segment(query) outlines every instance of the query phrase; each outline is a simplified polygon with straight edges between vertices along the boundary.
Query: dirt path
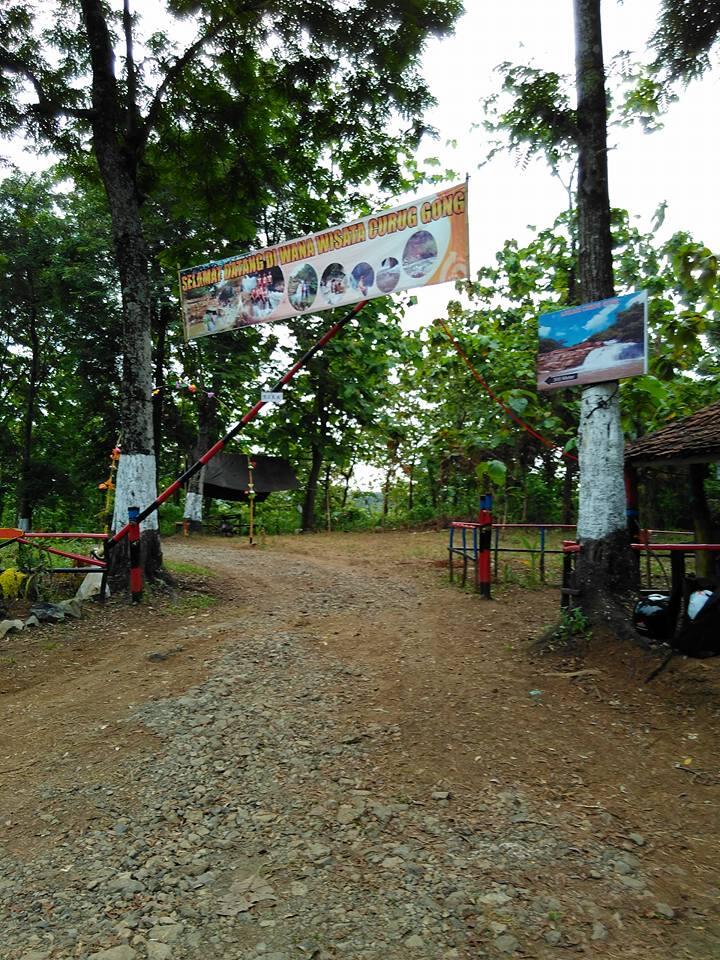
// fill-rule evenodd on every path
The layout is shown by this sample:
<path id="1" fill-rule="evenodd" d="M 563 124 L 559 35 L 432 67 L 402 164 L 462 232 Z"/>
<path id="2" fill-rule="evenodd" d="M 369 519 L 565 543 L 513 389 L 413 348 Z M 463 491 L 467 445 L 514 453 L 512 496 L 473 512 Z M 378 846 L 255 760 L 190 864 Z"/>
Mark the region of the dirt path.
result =
<path id="1" fill-rule="evenodd" d="M 490 603 L 446 585 L 441 535 L 405 533 L 278 538 L 253 551 L 238 542 L 204 538 L 166 543 L 167 557 L 190 568 L 189 589 L 172 596 L 157 594 L 139 610 L 117 600 L 80 621 L 10 636 L 0 643 L 0 916 L 7 918 L 0 940 L 1 960 L 99 957 L 103 960 L 336 957 L 388 960 L 403 958 L 556 957 L 577 953 L 600 958 L 717 958 L 720 929 L 717 874 L 719 766 L 716 752 L 720 675 L 716 661 L 679 661 L 649 686 L 642 682 L 654 663 L 638 650 L 595 641 L 583 657 L 531 656 L 530 641 L 557 613 L 557 592 L 507 587 Z"/>

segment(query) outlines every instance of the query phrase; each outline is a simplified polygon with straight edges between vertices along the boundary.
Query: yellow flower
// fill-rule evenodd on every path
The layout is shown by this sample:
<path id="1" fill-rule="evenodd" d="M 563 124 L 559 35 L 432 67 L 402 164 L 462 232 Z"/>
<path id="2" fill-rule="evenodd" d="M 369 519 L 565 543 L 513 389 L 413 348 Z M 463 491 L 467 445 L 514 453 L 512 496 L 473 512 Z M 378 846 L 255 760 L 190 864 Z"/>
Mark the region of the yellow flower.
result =
<path id="1" fill-rule="evenodd" d="M 27 575 L 13 568 L 9 568 L 0 575 L 0 590 L 4 598 L 10 600 L 17 599 L 21 592 L 23 582 L 27 579 Z"/>

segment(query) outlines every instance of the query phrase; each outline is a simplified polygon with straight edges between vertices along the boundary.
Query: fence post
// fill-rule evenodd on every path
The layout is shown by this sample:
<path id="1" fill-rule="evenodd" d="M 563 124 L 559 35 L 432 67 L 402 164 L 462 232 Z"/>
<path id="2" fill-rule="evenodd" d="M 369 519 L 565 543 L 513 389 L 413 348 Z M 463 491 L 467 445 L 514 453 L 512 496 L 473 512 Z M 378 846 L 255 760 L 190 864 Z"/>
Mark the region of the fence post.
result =
<path id="1" fill-rule="evenodd" d="M 478 552 L 479 548 L 478 543 L 478 529 L 475 525 L 472 530 L 473 544 L 473 558 L 474 580 L 474 588 L 477 593 L 479 587 L 478 578 Z"/>
<path id="2" fill-rule="evenodd" d="M 467 530 L 464 526 L 462 529 L 462 553 L 463 563 L 461 585 L 464 589 L 466 585 L 467 579 L 467 568 L 468 564 L 467 547 Z"/>
<path id="3" fill-rule="evenodd" d="M 140 527 L 138 517 L 139 519 L 140 508 L 132 505 L 128 510 L 129 529 L 128 534 L 130 561 L 130 589 L 133 603 L 138 603 L 142 601 L 143 583 L 143 574 L 141 560 Z"/>
<path id="4" fill-rule="evenodd" d="M 639 531 L 639 542 L 645 546 L 645 564 L 647 581 L 646 585 L 647 589 L 652 589 L 652 553 L 649 548 L 650 540 L 650 532 L 648 528 L 644 528 Z"/>
<path id="5" fill-rule="evenodd" d="M 567 548 L 571 543 L 570 541 L 563 541 L 563 568 L 561 598 L 561 608 L 570 608 L 571 602 L 570 586 L 572 577 L 572 555 Z"/>
<path id="6" fill-rule="evenodd" d="M 481 497 L 479 520 L 480 525 L 479 540 L 479 547 L 477 561 L 477 570 L 480 594 L 487 599 L 491 599 L 491 560 L 492 538 L 492 495 L 486 494 Z"/>
<path id="7" fill-rule="evenodd" d="M 449 530 L 448 562 L 449 570 L 449 581 L 452 583 L 454 579 L 454 558 L 453 554 L 454 548 L 454 535 L 455 529 L 451 523 Z"/>
<path id="8" fill-rule="evenodd" d="M 540 582 L 545 584 L 545 557 L 546 535 L 546 528 L 541 526 L 540 529 L 540 562 L 539 566 Z"/>
<path id="9" fill-rule="evenodd" d="M 102 558 L 105 565 L 101 575 L 100 596 L 100 601 L 103 605 L 106 600 L 108 576 L 110 566 L 112 543 L 108 540 L 103 541 L 103 553 Z"/>

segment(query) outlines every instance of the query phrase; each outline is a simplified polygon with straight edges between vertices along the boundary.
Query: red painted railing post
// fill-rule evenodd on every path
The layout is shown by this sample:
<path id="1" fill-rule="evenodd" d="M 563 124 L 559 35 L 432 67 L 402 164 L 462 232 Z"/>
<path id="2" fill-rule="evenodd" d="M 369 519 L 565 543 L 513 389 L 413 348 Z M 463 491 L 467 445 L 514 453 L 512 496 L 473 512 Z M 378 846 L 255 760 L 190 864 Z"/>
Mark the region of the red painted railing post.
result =
<path id="1" fill-rule="evenodd" d="M 143 585 L 143 575 L 141 559 L 140 528 L 139 518 L 140 508 L 132 505 L 128 510 L 128 534 L 130 561 L 130 589 L 133 603 L 138 603 L 142 601 Z"/>
<path id="2" fill-rule="evenodd" d="M 479 516 L 478 520 L 480 524 L 477 566 L 477 579 L 480 595 L 487 599 L 491 599 L 491 559 L 492 537 L 492 495 L 486 494 L 481 497 Z"/>

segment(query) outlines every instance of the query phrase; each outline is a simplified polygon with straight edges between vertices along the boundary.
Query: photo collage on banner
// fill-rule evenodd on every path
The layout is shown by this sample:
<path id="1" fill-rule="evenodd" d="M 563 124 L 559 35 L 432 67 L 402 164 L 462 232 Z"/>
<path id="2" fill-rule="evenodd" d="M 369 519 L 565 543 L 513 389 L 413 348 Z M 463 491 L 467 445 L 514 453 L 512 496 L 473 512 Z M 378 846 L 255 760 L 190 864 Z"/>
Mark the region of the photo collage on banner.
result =
<path id="1" fill-rule="evenodd" d="M 421 199 L 295 240 L 240 256 L 214 261 L 180 271 L 180 287 L 186 339 L 192 339 L 267 321 L 281 320 L 352 304 L 404 290 L 465 278 L 469 275 L 467 204 L 467 183 L 462 183 Z"/>

